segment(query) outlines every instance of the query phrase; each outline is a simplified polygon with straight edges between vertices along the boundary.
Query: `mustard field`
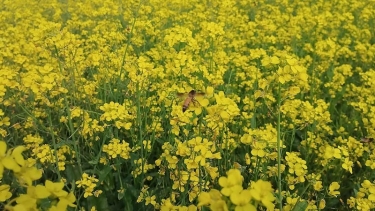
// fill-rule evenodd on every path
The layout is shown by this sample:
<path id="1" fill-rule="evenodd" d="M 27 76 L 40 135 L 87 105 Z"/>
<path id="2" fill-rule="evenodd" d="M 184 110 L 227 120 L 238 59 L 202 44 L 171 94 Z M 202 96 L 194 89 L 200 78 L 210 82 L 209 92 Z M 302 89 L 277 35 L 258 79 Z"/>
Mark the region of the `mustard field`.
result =
<path id="1" fill-rule="evenodd" d="M 104 210 L 219 211 L 282 211 L 325 210 L 375 211 L 375 0 L 307 0 L 303 1 L 285 0 L 166 0 L 91 1 L 45 0 L 1 0 L 0 9 L 0 210 L 13 211 L 100 211 Z"/>

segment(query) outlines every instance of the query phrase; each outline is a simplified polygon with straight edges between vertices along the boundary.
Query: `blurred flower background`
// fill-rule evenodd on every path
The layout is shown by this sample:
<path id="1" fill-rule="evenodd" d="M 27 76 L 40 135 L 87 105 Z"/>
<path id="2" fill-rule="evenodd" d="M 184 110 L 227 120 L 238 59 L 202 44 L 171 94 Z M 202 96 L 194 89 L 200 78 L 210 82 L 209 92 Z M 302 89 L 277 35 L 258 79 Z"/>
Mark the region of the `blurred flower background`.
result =
<path id="1" fill-rule="evenodd" d="M 370 210 L 375 209 L 375 154 L 373 138 L 375 138 L 375 2 L 353 0 L 331 1 L 235 0 L 213 1 L 182 0 L 78 1 L 9 1 L 5 0 L 0 2 L 0 130 L 0 209 L 12 211 L 37 210 L 172 210 L 186 211 L 205 210 Z M 191 89 L 201 93 L 185 101 Z M 188 109 L 183 113 L 184 100 Z"/>

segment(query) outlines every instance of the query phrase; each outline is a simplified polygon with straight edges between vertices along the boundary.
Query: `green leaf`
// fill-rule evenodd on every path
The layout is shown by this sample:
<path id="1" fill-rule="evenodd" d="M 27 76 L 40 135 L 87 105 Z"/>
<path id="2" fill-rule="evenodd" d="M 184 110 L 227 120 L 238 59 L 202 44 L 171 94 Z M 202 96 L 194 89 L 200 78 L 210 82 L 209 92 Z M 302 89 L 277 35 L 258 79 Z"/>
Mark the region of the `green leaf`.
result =
<path id="1" fill-rule="evenodd" d="M 79 167 L 78 169 L 75 165 L 69 164 L 68 164 L 65 166 L 66 170 L 66 178 L 68 183 L 74 182 L 81 179 L 81 175 L 79 171 Z"/>
<path id="2" fill-rule="evenodd" d="M 298 201 L 296 205 L 294 207 L 292 211 L 305 211 L 307 209 L 308 203 L 305 201 Z"/>
<path id="3" fill-rule="evenodd" d="M 101 169 L 100 171 L 98 171 L 99 178 L 97 179 L 99 179 L 99 183 L 103 181 L 107 178 L 107 175 L 111 172 L 112 168 L 108 165 L 103 168 L 105 169 Z"/>
<path id="4" fill-rule="evenodd" d="M 91 209 L 94 205 L 96 209 L 97 210 L 110 210 L 108 205 L 108 201 L 106 196 L 105 194 L 101 194 L 97 197 L 91 196 L 87 198 L 89 207 Z"/>
<path id="5" fill-rule="evenodd" d="M 121 190 L 123 191 L 119 191 L 118 194 L 118 200 L 121 200 L 123 198 L 125 194 L 125 190 Z"/>

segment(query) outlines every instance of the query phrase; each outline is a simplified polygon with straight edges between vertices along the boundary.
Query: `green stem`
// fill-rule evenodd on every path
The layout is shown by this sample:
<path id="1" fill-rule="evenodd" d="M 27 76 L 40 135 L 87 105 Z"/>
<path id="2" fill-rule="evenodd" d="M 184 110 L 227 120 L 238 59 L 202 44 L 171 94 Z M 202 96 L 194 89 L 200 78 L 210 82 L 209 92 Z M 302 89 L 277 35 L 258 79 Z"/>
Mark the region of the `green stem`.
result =
<path id="1" fill-rule="evenodd" d="M 282 198 L 283 200 L 282 194 L 281 175 L 281 130 L 280 132 L 281 114 L 280 110 L 281 104 L 281 87 L 279 82 L 278 87 L 278 106 L 277 133 L 277 147 L 278 155 L 277 159 L 278 165 L 278 196 L 279 206 L 279 210 L 282 211 Z"/>
<path id="2" fill-rule="evenodd" d="M 56 170 L 58 177 L 59 182 L 61 180 L 61 176 L 58 164 L 59 159 L 58 158 L 57 150 L 58 150 L 55 137 L 54 132 L 52 129 L 53 125 L 52 124 L 51 115 L 52 114 L 48 115 L 49 129 L 49 130 L 52 140 L 54 150 L 54 154 L 56 162 Z"/>
<path id="3" fill-rule="evenodd" d="M 138 142 L 137 145 L 140 146 L 142 163 L 141 170 L 142 170 L 141 177 L 142 184 L 141 187 L 143 187 L 144 179 L 144 168 L 146 160 L 144 157 L 144 147 L 142 141 L 143 143 L 143 135 L 142 118 L 141 101 L 142 97 L 139 83 L 138 81 L 136 85 L 137 98 L 136 103 L 137 101 L 137 119 L 139 134 L 137 142 Z"/>
<path id="4" fill-rule="evenodd" d="M 124 70 L 125 61 L 129 46 L 130 46 L 131 40 L 135 26 L 136 21 L 138 17 L 139 10 L 142 4 L 142 2 L 140 2 L 136 12 L 136 15 L 134 16 L 134 20 L 131 27 L 131 30 L 130 30 L 127 42 L 124 53 L 122 59 L 120 70 L 120 74 L 118 78 L 120 81 L 123 74 Z"/>
<path id="5" fill-rule="evenodd" d="M 68 123 L 68 128 L 71 133 L 71 137 L 73 142 L 74 151 L 76 152 L 80 152 L 78 144 L 79 140 L 76 139 L 75 136 L 74 128 L 71 115 L 70 107 L 68 106 L 67 97 L 66 95 L 64 98 L 65 107 L 67 111 Z M 81 158 L 80 153 L 76 153 L 76 156 L 78 165 L 77 169 L 78 168 L 80 175 L 82 175 L 81 160 Z"/>

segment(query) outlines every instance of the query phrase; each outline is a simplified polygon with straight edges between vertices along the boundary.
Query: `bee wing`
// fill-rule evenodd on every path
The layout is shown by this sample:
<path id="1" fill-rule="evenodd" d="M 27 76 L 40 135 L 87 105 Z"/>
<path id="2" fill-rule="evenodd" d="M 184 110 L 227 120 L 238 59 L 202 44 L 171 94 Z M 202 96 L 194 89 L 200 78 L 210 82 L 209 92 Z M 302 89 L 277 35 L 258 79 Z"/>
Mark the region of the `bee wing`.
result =
<path id="1" fill-rule="evenodd" d="M 188 97 L 188 93 L 177 93 L 176 96 L 180 98 L 187 98 Z"/>
<path id="2" fill-rule="evenodd" d="M 359 141 L 366 143 L 364 142 L 368 142 L 368 139 L 364 138 L 360 138 L 362 139 Z"/>
<path id="3" fill-rule="evenodd" d="M 373 139 L 371 138 L 361 138 L 361 142 L 364 143 L 368 143 L 373 141 Z"/>
<path id="4" fill-rule="evenodd" d="M 196 96 L 202 96 L 200 97 L 205 96 L 205 93 L 201 92 L 200 93 L 196 93 L 195 97 Z"/>

